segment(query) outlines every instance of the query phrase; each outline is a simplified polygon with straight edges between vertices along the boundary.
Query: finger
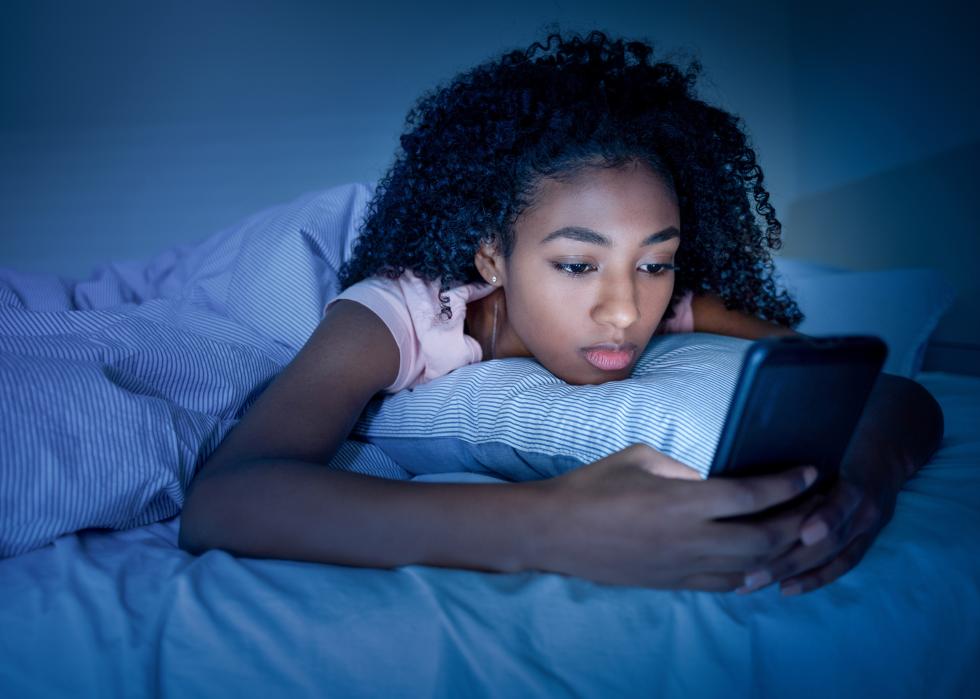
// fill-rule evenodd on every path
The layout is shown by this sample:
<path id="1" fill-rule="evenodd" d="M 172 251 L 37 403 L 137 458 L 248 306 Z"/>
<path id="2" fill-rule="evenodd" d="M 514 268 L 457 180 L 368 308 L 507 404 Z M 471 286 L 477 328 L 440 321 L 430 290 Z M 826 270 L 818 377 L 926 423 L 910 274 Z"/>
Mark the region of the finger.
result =
<path id="1" fill-rule="evenodd" d="M 721 572 L 705 572 L 688 576 L 681 581 L 680 587 L 683 589 L 691 589 L 703 591 L 720 592 L 729 592 L 735 590 L 742 582 L 742 577 L 739 573 Z"/>
<path id="2" fill-rule="evenodd" d="M 812 466 L 800 466 L 778 474 L 758 476 L 726 477 L 718 477 L 705 480 L 705 487 L 699 490 L 703 499 L 699 504 L 709 516 L 717 518 L 758 512 L 790 499 L 807 489 L 815 481 L 817 474 L 816 468 Z"/>
<path id="3" fill-rule="evenodd" d="M 784 597 L 809 592 L 824 586 L 836 580 L 852 569 L 858 564 L 870 547 L 873 540 L 873 532 L 863 532 L 855 537 L 845 549 L 837 557 L 817 568 L 809 570 L 802 574 L 781 581 L 781 590 Z"/>
<path id="4" fill-rule="evenodd" d="M 807 572 L 827 565 L 841 555 L 857 537 L 869 534 L 869 530 L 854 526 L 853 520 L 847 520 L 844 524 L 819 543 L 812 545 L 795 545 L 789 552 L 757 569 L 749 572 L 745 578 L 745 587 L 751 591 L 765 586 L 772 582 L 784 582 Z"/>
<path id="5" fill-rule="evenodd" d="M 732 574 L 737 578 L 738 586 L 745 585 L 746 570 L 755 570 L 764 571 L 769 560 L 766 556 L 758 555 L 742 555 L 740 556 L 714 556 L 700 558 L 689 564 L 689 569 L 694 573 L 721 573 Z M 771 577 L 767 579 L 766 584 L 774 581 Z M 791 544 L 787 550 L 791 549 L 796 544 Z"/>
<path id="6" fill-rule="evenodd" d="M 762 515 L 750 521 L 734 520 L 713 521 L 704 523 L 705 536 L 695 539 L 711 546 L 711 550 L 701 549 L 702 553 L 713 554 L 721 550 L 725 554 L 720 557 L 704 557 L 712 563 L 719 564 L 730 559 L 741 561 L 744 569 L 765 565 L 787 552 L 799 541 L 799 533 L 804 521 L 821 502 L 824 496 L 815 493 L 786 511 L 770 515 Z M 718 569 L 728 570 L 727 566 Z"/>
<path id="7" fill-rule="evenodd" d="M 694 469 L 678 461 L 671 459 L 665 459 L 653 458 L 655 459 L 640 461 L 640 467 L 652 474 L 660 477 L 691 480 L 702 480 L 700 473 Z"/>
<path id="8" fill-rule="evenodd" d="M 791 548 L 776 559 L 746 573 L 742 587 L 738 592 L 752 592 L 763 588 L 773 583 L 779 583 L 801 573 L 818 568 L 833 560 L 836 556 L 838 550 L 827 541 L 812 547 L 808 547 L 801 544 L 794 544 Z"/>
<path id="9" fill-rule="evenodd" d="M 823 540 L 838 530 L 853 518 L 855 511 L 863 501 L 860 492 L 850 484 L 845 481 L 839 481 L 828 496 L 825 502 L 815 509 L 804 521 L 801 526 L 800 533 L 801 539 L 805 545 L 811 546 Z"/>
<path id="10" fill-rule="evenodd" d="M 691 467 L 655 449 L 644 443 L 637 443 L 630 446 L 626 451 L 630 451 L 635 457 L 638 465 L 651 474 L 662 477 L 692 480 L 702 480 L 700 473 Z"/>

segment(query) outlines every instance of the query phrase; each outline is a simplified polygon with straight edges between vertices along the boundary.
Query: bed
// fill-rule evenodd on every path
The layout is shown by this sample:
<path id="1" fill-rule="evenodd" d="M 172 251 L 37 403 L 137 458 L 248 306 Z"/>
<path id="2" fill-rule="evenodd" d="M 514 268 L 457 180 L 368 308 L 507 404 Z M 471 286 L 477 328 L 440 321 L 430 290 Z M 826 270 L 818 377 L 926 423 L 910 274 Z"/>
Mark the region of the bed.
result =
<path id="1" fill-rule="evenodd" d="M 501 574 L 417 566 L 387 570 L 287 561 L 238 558 L 217 550 L 196 557 L 177 548 L 180 503 L 194 470 L 307 337 L 335 286 L 336 267 L 356 238 L 356 220 L 371 188 L 354 184 L 311 195 L 258 215 L 197 245 L 173 248 L 150 260 L 107 265 L 82 282 L 3 269 L 0 275 L 0 389 L 2 393 L 0 527 L 7 533 L 0 565 L 0 697 L 417 696 L 421 697 L 628 696 L 685 697 L 980 696 L 980 377 L 921 368 L 923 328 L 935 327 L 936 316 L 891 343 L 907 370 L 935 396 L 944 410 L 946 430 L 941 448 L 900 493 L 895 514 L 858 567 L 824 589 L 787 599 L 774 586 L 750 595 L 617 587 L 549 573 Z M 391 463 L 351 454 L 350 468 L 375 475 L 453 481 L 475 476 L 456 472 L 415 476 L 385 470 Z M 61 481 L 56 491 L 24 490 L 25 478 L 43 470 Z M 189 366 L 153 361 L 170 348 L 201 360 Z M 153 341 L 134 352 L 134 333 Z M 336 249 L 326 249 L 321 233 L 330 230 Z M 71 509 L 84 492 L 88 511 Z M 47 524 L 27 528 L 26 517 Z"/>

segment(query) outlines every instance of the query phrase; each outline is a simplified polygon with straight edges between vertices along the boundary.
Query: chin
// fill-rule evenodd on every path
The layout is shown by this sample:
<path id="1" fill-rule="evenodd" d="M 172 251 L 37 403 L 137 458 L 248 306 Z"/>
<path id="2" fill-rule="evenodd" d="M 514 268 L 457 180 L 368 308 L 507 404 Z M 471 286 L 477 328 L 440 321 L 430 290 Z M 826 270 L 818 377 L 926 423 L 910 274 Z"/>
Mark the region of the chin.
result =
<path id="1" fill-rule="evenodd" d="M 571 385 L 598 385 L 612 381 L 617 381 L 629 378 L 632 373 L 633 367 L 632 365 L 621 370 L 613 371 L 605 371 L 597 369 L 592 373 L 587 376 L 579 375 L 571 378 L 567 378 L 556 373 L 555 375 Z"/>
<path id="2" fill-rule="evenodd" d="M 596 385 L 614 381 L 623 380 L 631 376 L 636 364 L 636 359 L 630 364 L 622 369 L 612 370 L 603 370 L 593 366 L 583 359 L 571 369 L 554 367 L 542 361 L 538 358 L 534 359 L 555 376 L 570 385 Z"/>

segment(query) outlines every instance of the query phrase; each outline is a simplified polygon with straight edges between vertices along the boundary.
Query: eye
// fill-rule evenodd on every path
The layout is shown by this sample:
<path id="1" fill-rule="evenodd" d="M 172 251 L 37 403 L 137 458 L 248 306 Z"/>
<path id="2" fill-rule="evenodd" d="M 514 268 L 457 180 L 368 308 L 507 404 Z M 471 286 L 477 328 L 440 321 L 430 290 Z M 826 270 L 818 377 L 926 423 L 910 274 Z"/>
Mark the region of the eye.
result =
<path id="1" fill-rule="evenodd" d="M 556 262 L 552 264 L 555 269 L 571 276 L 582 276 L 590 268 L 594 269 L 594 265 L 586 263 L 562 263 Z"/>
<path id="2" fill-rule="evenodd" d="M 663 263 L 651 263 L 649 264 L 641 265 L 641 268 L 646 268 L 647 273 L 653 276 L 660 276 L 664 274 L 668 271 L 676 271 L 677 266 L 673 264 Z"/>
<path id="3" fill-rule="evenodd" d="M 588 263 L 564 263 L 556 262 L 551 264 L 555 269 L 573 277 L 582 276 L 589 271 L 595 271 L 596 266 Z M 668 263 L 650 263 L 640 266 L 648 275 L 656 277 L 664 275 L 668 271 L 675 271 L 678 269 L 676 265 Z"/>

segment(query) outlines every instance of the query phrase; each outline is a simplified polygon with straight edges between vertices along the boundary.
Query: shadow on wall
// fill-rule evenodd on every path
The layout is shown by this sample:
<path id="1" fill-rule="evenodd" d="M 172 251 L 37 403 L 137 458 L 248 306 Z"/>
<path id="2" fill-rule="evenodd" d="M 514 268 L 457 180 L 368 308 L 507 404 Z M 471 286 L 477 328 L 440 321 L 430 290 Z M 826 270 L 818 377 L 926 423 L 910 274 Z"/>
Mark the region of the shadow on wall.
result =
<path id="1" fill-rule="evenodd" d="M 980 180 L 976 165 L 980 158 L 980 141 L 833 189 L 798 199 L 790 207 L 784 221 L 784 243 L 780 255 L 799 257 L 858 270 L 904 267 L 930 267 L 941 271 L 956 288 L 958 297 L 934 333 L 930 348 L 948 353 L 964 352 L 976 357 L 980 350 L 980 226 L 974 210 L 980 195 Z"/>

